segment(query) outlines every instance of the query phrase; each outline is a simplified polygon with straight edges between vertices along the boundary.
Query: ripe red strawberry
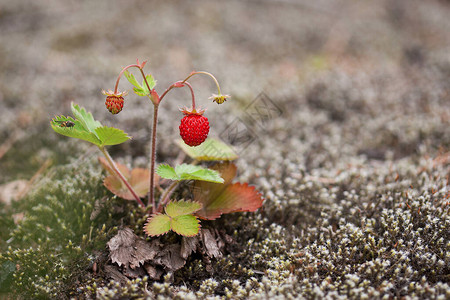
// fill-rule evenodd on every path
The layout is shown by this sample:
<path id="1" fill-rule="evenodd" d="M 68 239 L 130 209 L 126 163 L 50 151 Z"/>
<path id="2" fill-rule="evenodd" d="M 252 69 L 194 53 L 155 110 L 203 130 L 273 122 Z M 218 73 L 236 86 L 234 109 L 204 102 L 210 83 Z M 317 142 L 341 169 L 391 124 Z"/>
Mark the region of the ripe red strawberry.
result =
<path id="1" fill-rule="evenodd" d="M 181 110 L 185 115 L 182 119 L 179 127 L 180 135 L 185 143 L 190 146 L 197 146 L 204 142 L 208 136 L 209 130 L 209 122 L 207 118 L 202 115 L 204 111 L 199 112 L 195 111 Z"/>

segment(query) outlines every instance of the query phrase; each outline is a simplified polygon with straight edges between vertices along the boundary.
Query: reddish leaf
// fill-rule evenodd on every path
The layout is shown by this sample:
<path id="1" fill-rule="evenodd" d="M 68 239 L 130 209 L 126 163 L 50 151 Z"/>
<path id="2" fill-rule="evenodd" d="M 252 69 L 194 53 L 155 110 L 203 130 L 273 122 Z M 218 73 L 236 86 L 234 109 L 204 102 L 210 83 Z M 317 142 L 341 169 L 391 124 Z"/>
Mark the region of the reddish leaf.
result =
<path id="1" fill-rule="evenodd" d="M 150 180 L 150 173 L 148 169 L 140 168 L 135 168 L 131 170 L 131 178 L 127 179 L 134 190 L 138 196 L 142 198 L 146 196 L 149 192 Z M 158 180 L 159 177 L 155 174 L 155 184 L 157 184 Z M 133 200 L 135 199 L 131 199 L 129 200 Z"/>
<path id="2" fill-rule="evenodd" d="M 150 173 L 147 169 L 139 168 L 132 169 L 131 171 L 124 165 L 119 163 L 115 163 L 117 167 L 123 175 L 133 188 L 137 195 L 142 198 L 148 194 L 149 190 L 149 183 Z M 117 177 L 107 162 L 104 158 L 100 157 L 99 161 L 105 170 L 106 170 L 111 174 L 104 179 L 104 184 L 107 189 L 117 196 L 127 200 L 135 200 L 135 199 L 123 182 Z M 156 177 L 156 182 L 158 181 L 158 177 Z"/>
<path id="3" fill-rule="evenodd" d="M 219 164 L 212 168 L 219 171 L 225 180 L 225 184 L 218 184 L 207 182 L 196 181 L 194 188 L 194 201 L 197 201 L 203 204 L 203 208 L 196 213 L 196 215 L 203 219 L 212 220 L 218 218 L 223 214 L 235 212 L 246 211 L 252 212 L 255 211 L 262 206 L 263 199 L 260 193 L 246 183 L 243 184 L 239 183 L 231 184 L 231 181 L 236 174 L 236 166 L 230 162 L 225 164 Z"/>

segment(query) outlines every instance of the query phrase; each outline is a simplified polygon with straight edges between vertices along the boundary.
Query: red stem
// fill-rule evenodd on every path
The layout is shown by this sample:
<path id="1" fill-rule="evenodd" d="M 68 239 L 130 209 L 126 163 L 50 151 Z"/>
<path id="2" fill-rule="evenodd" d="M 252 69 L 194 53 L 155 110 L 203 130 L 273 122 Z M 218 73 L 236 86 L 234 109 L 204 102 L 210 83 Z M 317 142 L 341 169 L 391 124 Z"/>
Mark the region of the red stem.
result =
<path id="1" fill-rule="evenodd" d="M 122 75 L 128 68 L 135 67 L 139 68 L 141 71 L 142 72 L 141 66 L 137 64 L 132 64 L 130 65 L 129 65 L 123 68 L 119 74 L 119 75 L 116 81 L 114 92 L 116 94 L 118 91 L 118 86 L 120 79 Z M 145 75 L 144 78 L 145 80 Z"/>
<path id="2" fill-rule="evenodd" d="M 192 102 L 192 110 L 195 111 L 195 98 L 193 89 L 190 83 L 186 82 L 183 83 L 186 84 L 189 88 L 191 92 Z"/>
<path id="3" fill-rule="evenodd" d="M 166 188 L 166 189 L 162 195 L 161 196 L 158 206 L 157 212 L 162 212 L 162 208 L 169 200 L 171 195 L 180 182 L 177 181 L 173 181 L 170 186 Z"/>
<path id="4" fill-rule="evenodd" d="M 151 202 L 152 206 L 152 213 L 156 213 L 155 201 L 154 196 L 154 176 L 155 172 L 156 150 L 156 142 L 157 124 L 158 110 L 159 104 L 154 104 L 153 124 L 152 131 L 152 141 L 151 156 L 150 177 L 150 191 L 148 199 L 148 206 Z"/>

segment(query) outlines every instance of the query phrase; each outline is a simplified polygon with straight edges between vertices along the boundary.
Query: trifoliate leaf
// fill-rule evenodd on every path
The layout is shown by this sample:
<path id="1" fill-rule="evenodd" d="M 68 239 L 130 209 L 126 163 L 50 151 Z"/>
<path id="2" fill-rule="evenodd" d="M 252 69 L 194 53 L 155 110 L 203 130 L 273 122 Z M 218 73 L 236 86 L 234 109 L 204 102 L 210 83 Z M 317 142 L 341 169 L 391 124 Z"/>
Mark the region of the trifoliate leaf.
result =
<path id="1" fill-rule="evenodd" d="M 198 234 L 200 227 L 199 220 L 191 214 L 201 209 L 202 205 L 198 202 L 194 202 L 181 200 L 182 201 L 173 201 L 168 204 L 165 209 L 166 214 L 157 214 L 153 215 L 148 219 L 148 223 L 145 225 L 144 230 L 149 236 L 153 236 L 165 234 L 170 230 L 172 230 L 181 235 L 190 237 Z"/>
<path id="2" fill-rule="evenodd" d="M 165 214 L 153 214 L 147 221 L 144 227 L 146 234 L 150 236 L 155 236 L 162 235 L 172 230 L 181 235 L 190 237 L 198 234 L 200 227 L 200 222 L 195 216 L 191 215 L 182 215 L 174 217 L 173 218 Z"/>
<path id="3" fill-rule="evenodd" d="M 81 107 L 77 105 L 72 102 L 71 105 L 72 112 L 76 119 L 78 120 L 85 130 L 90 132 L 96 135 L 95 130 L 97 128 L 102 126 L 102 124 L 94 119 L 91 113 L 86 111 L 85 108 Z"/>
<path id="4" fill-rule="evenodd" d="M 165 211 L 167 215 L 173 218 L 179 216 L 184 215 L 191 214 L 197 211 L 202 208 L 202 204 L 198 202 L 194 202 L 181 200 L 182 201 L 175 201 L 169 202 L 165 208 Z"/>
<path id="5" fill-rule="evenodd" d="M 206 141 L 198 146 L 194 147 L 187 146 L 182 139 L 177 140 L 178 146 L 188 155 L 193 159 L 201 161 L 225 160 L 230 161 L 239 158 L 232 148 L 228 145 L 219 140 L 212 138 L 207 138 Z"/>
<path id="6" fill-rule="evenodd" d="M 186 180 L 197 180 L 213 182 L 218 183 L 222 183 L 223 179 L 221 178 L 219 173 L 216 171 L 198 166 L 186 164 L 179 165 L 174 169 L 168 165 L 160 165 L 156 172 L 159 175 L 163 178 L 169 179 L 177 181 Z"/>
<path id="7" fill-rule="evenodd" d="M 95 131 L 97 135 L 102 142 L 102 146 L 109 145 L 115 145 L 120 144 L 130 139 L 130 137 L 123 131 L 119 129 L 111 127 L 103 126 L 95 129 Z"/>
<path id="8" fill-rule="evenodd" d="M 178 234 L 185 236 L 191 237 L 197 235 L 200 229 L 200 223 L 198 219 L 194 216 L 192 215 L 183 215 L 176 217 L 172 218 L 171 223 L 171 229 L 177 233 Z"/>
<path id="9" fill-rule="evenodd" d="M 155 214 L 148 218 L 147 222 L 144 227 L 144 231 L 150 236 L 155 236 L 162 235 L 168 232 L 171 228 L 171 218 L 168 216 L 164 214 Z"/>
<path id="10" fill-rule="evenodd" d="M 75 120 L 70 117 L 61 116 L 57 116 L 52 119 L 51 123 L 50 123 L 53 130 L 58 133 L 65 136 L 81 139 L 92 143 L 98 146 L 100 146 L 102 142 L 95 134 L 85 129 L 79 120 Z"/>

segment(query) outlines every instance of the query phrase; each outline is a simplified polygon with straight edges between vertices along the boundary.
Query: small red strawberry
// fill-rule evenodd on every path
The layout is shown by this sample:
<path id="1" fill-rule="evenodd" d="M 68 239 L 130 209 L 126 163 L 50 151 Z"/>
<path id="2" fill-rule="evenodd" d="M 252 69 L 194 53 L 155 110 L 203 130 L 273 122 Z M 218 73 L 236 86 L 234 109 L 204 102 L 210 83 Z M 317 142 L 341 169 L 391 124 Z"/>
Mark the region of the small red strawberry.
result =
<path id="1" fill-rule="evenodd" d="M 204 142 L 208 136 L 209 130 L 209 122 L 207 118 L 203 115 L 204 111 L 189 110 L 185 109 L 181 111 L 186 115 L 182 119 L 179 127 L 180 135 L 185 143 L 190 146 L 197 146 Z"/>
<path id="2" fill-rule="evenodd" d="M 111 91 L 108 92 L 104 91 L 102 93 L 107 96 L 106 99 L 105 104 L 107 108 L 112 114 L 116 114 L 120 112 L 123 108 L 124 100 L 123 96 L 125 96 L 126 92 L 119 93 L 115 93 Z"/>

